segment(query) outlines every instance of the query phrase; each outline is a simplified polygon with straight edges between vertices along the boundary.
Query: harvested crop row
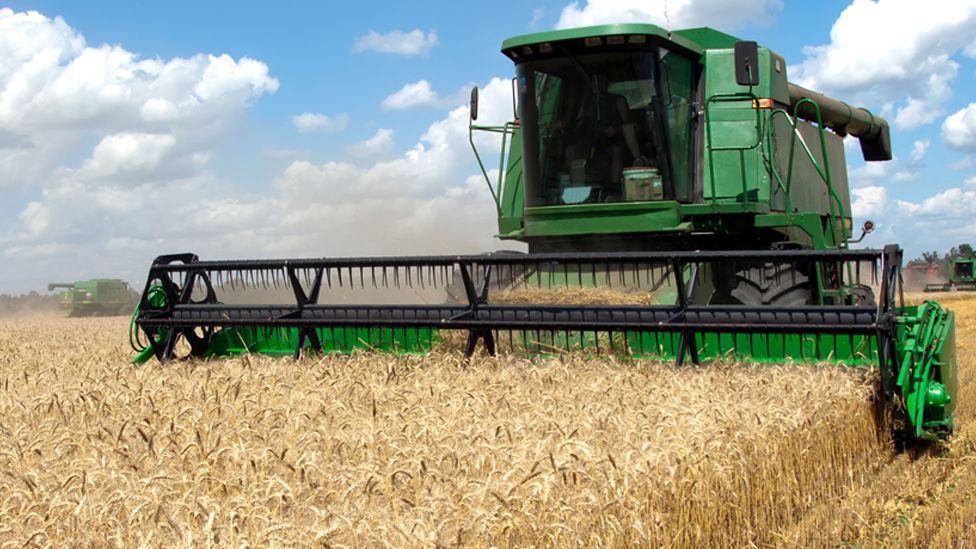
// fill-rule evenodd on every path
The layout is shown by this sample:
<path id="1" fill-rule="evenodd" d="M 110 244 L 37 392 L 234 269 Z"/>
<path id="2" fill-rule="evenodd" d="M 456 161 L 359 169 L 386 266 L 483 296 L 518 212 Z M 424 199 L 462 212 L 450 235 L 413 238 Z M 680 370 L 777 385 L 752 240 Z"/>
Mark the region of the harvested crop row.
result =
<path id="1" fill-rule="evenodd" d="M 465 369 L 457 355 L 401 358 L 373 355 L 293 361 L 253 357 L 209 363 L 127 366 L 120 320 L 75 321 L 64 319 L 1 324 L 0 433 L 7 442 L 0 454 L 0 541 L 5 544 L 102 545 L 241 543 L 256 545 L 327 542 L 334 545 L 553 545 L 627 546 L 635 544 L 738 545 L 757 540 L 776 544 L 776 532 L 799 519 L 807 509 L 858 484 L 885 448 L 877 439 L 868 399 L 872 390 L 864 372 L 834 367 L 766 367 L 720 366 L 681 369 L 642 362 L 619 363 L 568 356 L 550 360 L 478 359 Z"/>

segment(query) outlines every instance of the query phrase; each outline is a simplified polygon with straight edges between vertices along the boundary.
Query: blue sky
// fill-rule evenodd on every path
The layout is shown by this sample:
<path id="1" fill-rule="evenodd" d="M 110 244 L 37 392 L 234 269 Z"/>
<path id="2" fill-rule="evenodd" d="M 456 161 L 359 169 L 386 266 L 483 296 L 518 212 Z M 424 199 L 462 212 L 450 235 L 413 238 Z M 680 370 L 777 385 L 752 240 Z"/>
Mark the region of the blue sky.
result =
<path id="1" fill-rule="evenodd" d="M 672 27 L 710 25 L 770 47 L 787 58 L 792 79 L 883 114 L 892 122 L 895 162 L 865 168 L 856 149 L 847 151 L 857 216 L 874 218 L 881 226 L 869 244 L 901 243 L 910 255 L 976 240 L 976 225 L 967 222 L 976 201 L 976 109 L 973 90 L 976 79 L 976 0 L 941 0 L 939 10 L 924 10 L 907 0 L 802 2 L 773 0 L 592 0 L 585 2 L 537 2 L 285 3 L 274 5 L 240 2 L 8 2 L 0 15 L 0 215 L 0 293 L 41 289 L 48 280 L 118 275 L 139 284 L 153 256 L 191 250 L 209 258 L 480 251 L 505 244 L 492 239 L 494 227 L 490 197 L 473 164 L 464 129 L 466 90 L 475 83 L 483 88 L 483 113 L 500 121 L 511 111 L 506 81 L 513 67 L 497 50 L 505 37 L 573 24 L 640 20 L 666 25 L 665 6 Z"/>

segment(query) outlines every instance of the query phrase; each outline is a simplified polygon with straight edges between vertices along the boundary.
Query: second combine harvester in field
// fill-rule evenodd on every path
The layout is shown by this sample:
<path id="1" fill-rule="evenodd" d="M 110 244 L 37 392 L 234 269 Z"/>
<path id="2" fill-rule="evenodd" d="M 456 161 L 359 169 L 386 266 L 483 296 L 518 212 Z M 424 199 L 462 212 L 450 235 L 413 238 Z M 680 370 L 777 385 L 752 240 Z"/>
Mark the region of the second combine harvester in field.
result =
<path id="1" fill-rule="evenodd" d="M 206 357 L 248 352 L 283 354 L 364 349 L 422 352 L 451 343 L 450 331 L 464 333 L 463 351 L 470 355 L 482 341 L 487 352 L 545 353 L 561 347 L 696 363 L 709 360 L 830 362 L 879 367 L 879 399 L 893 412 L 896 428 L 910 439 L 937 439 L 951 432 L 956 387 L 953 315 L 933 302 L 906 308 L 900 298 L 900 248 L 851 250 L 852 218 L 842 136 L 858 138 L 865 161 L 891 160 L 888 123 L 870 113 L 787 82 L 787 62 L 771 50 L 707 28 L 668 31 L 650 24 L 624 24 L 562 30 L 506 39 L 501 51 L 515 63 L 513 120 L 498 126 L 477 125 L 478 95 L 472 92 L 470 131 L 495 131 L 503 140 L 498 181 L 489 183 L 498 217 L 499 238 L 527 243 L 529 254 L 203 261 L 191 254 L 159 256 L 151 266 L 135 324 L 144 349 L 138 359 L 166 360 L 181 354 Z M 590 298 L 554 304 L 540 291 L 523 292 L 518 303 L 497 299 L 499 290 L 603 287 L 654 296 L 650 303 L 594 304 Z M 277 303 L 224 304 L 227 289 L 277 288 L 288 296 Z M 461 299 L 454 302 L 402 303 L 431 288 L 445 288 Z M 375 303 L 376 288 L 406 288 L 398 298 Z M 580 293 L 566 290 L 562 302 Z"/>

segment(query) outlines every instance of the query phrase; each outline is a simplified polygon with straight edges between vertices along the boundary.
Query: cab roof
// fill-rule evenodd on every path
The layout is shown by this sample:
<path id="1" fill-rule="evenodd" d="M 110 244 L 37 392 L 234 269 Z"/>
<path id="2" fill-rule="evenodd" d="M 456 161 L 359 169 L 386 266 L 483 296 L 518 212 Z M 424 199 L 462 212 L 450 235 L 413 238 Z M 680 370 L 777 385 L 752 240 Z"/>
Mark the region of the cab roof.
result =
<path id="1" fill-rule="evenodd" d="M 707 27 L 703 27 L 668 31 L 656 25 L 643 23 L 625 23 L 563 29 L 522 35 L 509 38 L 502 43 L 501 51 L 513 59 L 518 58 L 518 52 L 513 56 L 511 52 L 518 48 L 545 43 L 598 37 L 619 36 L 646 36 L 656 43 L 668 43 L 686 51 L 694 57 L 698 57 L 705 49 L 732 48 L 738 38 Z"/>

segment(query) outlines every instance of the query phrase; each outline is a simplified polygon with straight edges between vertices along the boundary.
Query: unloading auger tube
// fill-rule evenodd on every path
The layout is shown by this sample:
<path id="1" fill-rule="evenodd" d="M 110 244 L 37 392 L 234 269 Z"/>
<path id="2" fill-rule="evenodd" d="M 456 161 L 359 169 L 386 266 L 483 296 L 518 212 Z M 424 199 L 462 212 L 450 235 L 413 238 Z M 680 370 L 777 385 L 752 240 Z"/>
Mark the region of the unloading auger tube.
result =
<path id="1" fill-rule="evenodd" d="M 882 250 L 823 250 L 588 253 L 216 261 L 201 261 L 193 254 L 160 256 L 153 262 L 134 322 L 146 345 L 135 363 L 155 357 L 162 362 L 179 356 L 214 357 L 248 352 L 296 356 L 311 352 L 349 352 L 368 349 L 421 354 L 441 345 L 450 346 L 452 332 L 462 334 L 464 353 L 470 357 L 480 340 L 488 353 L 548 354 L 560 349 L 672 360 L 677 364 L 723 360 L 773 363 L 800 362 L 879 366 L 879 395 L 904 421 L 900 424 L 912 439 L 936 439 L 950 433 L 956 392 L 952 313 L 929 301 L 917 307 L 898 306 L 901 252 L 895 245 Z M 700 274 L 719 265 L 734 270 L 772 263 L 789 267 L 767 276 L 796 276 L 797 272 L 828 267 L 855 277 L 841 282 L 843 297 L 800 306 L 710 305 L 695 286 Z M 551 289 L 570 296 L 572 287 L 654 292 L 657 304 L 603 305 L 493 302 L 488 290 L 497 287 Z M 349 296 L 396 295 L 407 298 L 422 290 L 461 285 L 464 303 L 362 304 Z M 246 295 L 252 289 L 289 296 L 278 304 L 224 304 L 218 295 Z M 878 287 L 876 304 L 865 304 L 845 289 L 859 285 Z"/>
<path id="2" fill-rule="evenodd" d="M 891 160 L 890 130 L 886 120 L 861 107 L 855 108 L 845 102 L 805 88 L 789 82 L 790 112 L 796 112 L 797 116 L 808 121 L 817 122 L 817 108 L 822 123 L 841 136 L 848 135 L 858 138 L 861 144 L 862 154 L 865 161 L 878 161 Z"/>

